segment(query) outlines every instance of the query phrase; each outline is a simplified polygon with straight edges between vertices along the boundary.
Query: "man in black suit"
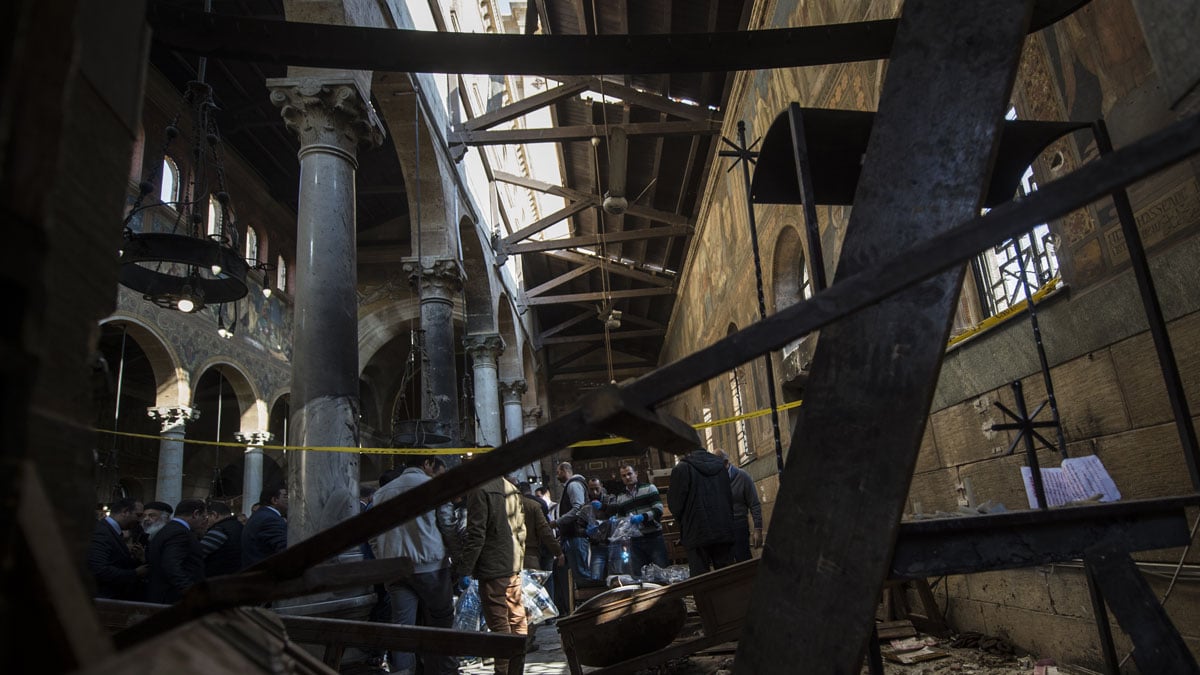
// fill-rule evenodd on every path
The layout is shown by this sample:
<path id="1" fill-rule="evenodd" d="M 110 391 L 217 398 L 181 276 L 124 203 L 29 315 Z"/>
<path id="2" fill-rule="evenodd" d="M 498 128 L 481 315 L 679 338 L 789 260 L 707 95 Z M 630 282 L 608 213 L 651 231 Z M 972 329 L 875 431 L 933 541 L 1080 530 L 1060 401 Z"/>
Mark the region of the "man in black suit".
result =
<path id="1" fill-rule="evenodd" d="M 185 499 L 178 504 L 170 521 L 151 539 L 148 551 L 148 561 L 150 566 L 148 600 L 155 603 L 172 604 L 178 601 L 186 589 L 204 579 L 204 555 L 199 538 L 207 519 L 207 511 L 204 501 L 193 499 Z"/>
<path id="2" fill-rule="evenodd" d="M 261 506 L 251 515 L 242 532 L 242 567 L 246 568 L 285 549 L 287 545 L 287 528 L 285 519 L 288 507 L 288 494 L 285 486 L 276 486 L 263 491 L 260 500 Z"/>
<path id="3" fill-rule="evenodd" d="M 114 503 L 111 508 L 111 514 L 98 521 L 92 533 L 87 559 L 88 567 L 97 581 L 96 597 L 123 600 L 143 600 L 144 580 L 148 572 L 148 566 L 139 564 L 124 541 L 123 532 L 129 529 L 142 518 L 143 504 L 131 498 L 124 498 Z"/>

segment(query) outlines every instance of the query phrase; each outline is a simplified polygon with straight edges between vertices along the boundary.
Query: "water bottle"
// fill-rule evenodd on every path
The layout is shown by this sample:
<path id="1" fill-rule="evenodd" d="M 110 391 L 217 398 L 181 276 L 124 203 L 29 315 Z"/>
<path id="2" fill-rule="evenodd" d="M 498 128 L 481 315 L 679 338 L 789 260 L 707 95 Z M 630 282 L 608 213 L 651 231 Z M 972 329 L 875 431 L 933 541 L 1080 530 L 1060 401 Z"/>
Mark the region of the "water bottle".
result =
<path id="1" fill-rule="evenodd" d="M 477 582 L 472 579 L 471 584 L 459 599 L 454 624 L 455 630 L 468 631 L 474 631 L 479 630 L 481 615 L 481 603 L 477 588 Z"/>

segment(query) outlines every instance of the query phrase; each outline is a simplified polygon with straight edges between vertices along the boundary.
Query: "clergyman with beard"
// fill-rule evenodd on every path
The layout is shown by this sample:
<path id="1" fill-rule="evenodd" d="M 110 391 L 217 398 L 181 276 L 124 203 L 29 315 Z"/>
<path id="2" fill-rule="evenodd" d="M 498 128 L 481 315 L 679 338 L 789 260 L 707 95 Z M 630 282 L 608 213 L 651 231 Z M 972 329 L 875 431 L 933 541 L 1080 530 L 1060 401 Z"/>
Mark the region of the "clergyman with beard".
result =
<path id="1" fill-rule="evenodd" d="M 141 525 L 142 531 L 146 536 L 145 541 L 137 542 L 144 546 L 148 545 L 150 539 L 154 537 L 171 519 L 173 512 L 173 507 L 163 502 L 155 501 L 144 504 Z"/>

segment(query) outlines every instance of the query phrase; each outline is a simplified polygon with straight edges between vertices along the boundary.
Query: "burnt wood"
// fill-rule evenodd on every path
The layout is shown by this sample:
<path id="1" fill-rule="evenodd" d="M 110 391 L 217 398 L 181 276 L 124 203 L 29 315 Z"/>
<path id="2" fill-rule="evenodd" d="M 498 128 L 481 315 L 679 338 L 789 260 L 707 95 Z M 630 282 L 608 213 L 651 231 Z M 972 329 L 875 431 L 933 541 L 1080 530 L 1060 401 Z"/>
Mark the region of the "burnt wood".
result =
<path id="1" fill-rule="evenodd" d="M 1128 553 L 1119 546 L 1107 542 L 1097 547 L 1085 557 L 1085 564 L 1121 628 L 1128 634 L 1134 645 L 1133 657 L 1141 673 L 1168 673 L 1182 675 L 1200 673 L 1200 668 L 1184 640 L 1175 629 L 1163 607 Z"/>
<path id="2" fill-rule="evenodd" d="M 779 492 L 752 600 L 756 610 L 746 619 L 734 670 L 761 673 L 791 673 L 797 663 L 814 673 L 857 673 L 870 633 L 870 622 L 885 577 L 961 286 L 961 266 L 909 288 L 822 330 Z M 946 3 L 935 0 L 909 0 L 904 6 L 838 267 L 837 280 L 880 265 L 890 253 L 930 238 L 980 211 L 1033 2 Z M 930 115 L 930 101 L 938 101 L 938 115 Z"/>
<path id="3" fill-rule="evenodd" d="M 1052 509 L 1047 511 L 1020 511 L 959 518 L 937 519 L 902 523 L 890 566 L 890 578 L 914 579 L 946 575 L 1027 567 L 1081 559 L 1100 541 L 1118 542 L 1123 550 L 1129 552 L 1185 546 L 1190 538 L 1184 507 L 1200 504 L 1200 495 L 1161 499 L 1141 500 Z"/>

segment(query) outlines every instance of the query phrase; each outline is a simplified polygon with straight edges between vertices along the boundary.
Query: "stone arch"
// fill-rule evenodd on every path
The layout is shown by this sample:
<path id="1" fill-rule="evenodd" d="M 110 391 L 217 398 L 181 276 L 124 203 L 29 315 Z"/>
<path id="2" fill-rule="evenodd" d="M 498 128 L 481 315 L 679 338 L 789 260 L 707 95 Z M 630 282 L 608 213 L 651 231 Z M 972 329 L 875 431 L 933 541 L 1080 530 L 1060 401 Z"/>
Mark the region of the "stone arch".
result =
<path id="1" fill-rule="evenodd" d="M 239 427 L 242 433 L 251 433 L 265 429 L 268 420 L 269 412 L 265 402 L 259 395 L 243 367 L 221 356 L 208 358 L 196 369 L 197 375 L 193 387 L 197 386 L 201 377 L 210 369 L 218 371 L 232 387 L 238 401 Z M 194 387 L 189 400 L 195 397 Z"/>
<path id="2" fill-rule="evenodd" d="M 783 226 L 772 249 L 771 304 L 773 313 L 811 297 L 812 293 L 811 278 L 800 234 L 795 226 L 789 224 Z"/>
<path id="3" fill-rule="evenodd" d="M 366 315 L 360 317 L 358 339 L 360 376 L 375 355 L 382 347 L 420 323 L 420 300 L 414 296 L 395 300 Z M 461 321 L 461 310 L 455 302 L 455 321 Z"/>
<path id="4" fill-rule="evenodd" d="M 521 346 L 516 329 L 516 318 L 509 297 L 505 294 L 501 294 L 496 304 L 497 331 L 504 342 L 504 349 L 498 357 L 498 377 L 501 382 L 512 382 L 522 378 L 524 374 L 521 362 L 522 358 Z"/>
<path id="5" fill-rule="evenodd" d="M 468 335 L 497 333 L 497 314 L 492 301 L 491 273 L 484 250 L 485 244 L 475 223 L 468 218 L 463 218 L 459 225 L 459 236 L 463 264 L 466 276 L 464 283 L 464 297 L 466 316 L 466 331 Z"/>
<path id="6" fill-rule="evenodd" d="M 188 405 L 190 401 L 190 385 L 188 375 L 175 351 L 171 348 L 170 343 L 153 328 L 139 320 L 125 315 L 116 314 L 100 322 L 100 326 L 118 325 L 127 329 L 129 337 L 135 340 L 147 357 L 155 379 L 156 393 L 155 405 L 170 407 Z"/>
<path id="7" fill-rule="evenodd" d="M 419 101 L 420 93 L 414 91 L 413 80 L 408 73 L 375 73 L 371 85 L 372 90 L 381 93 L 374 99 L 392 137 L 395 151 L 405 184 L 413 254 L 427 261 L 456 258 L 458 254 L 455 229 L 460 206 L 456 198 L 458 188 L 453 178 L 455 171 L 439 146 L 435 125 Z"/>

